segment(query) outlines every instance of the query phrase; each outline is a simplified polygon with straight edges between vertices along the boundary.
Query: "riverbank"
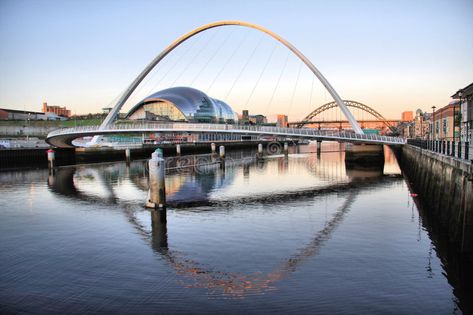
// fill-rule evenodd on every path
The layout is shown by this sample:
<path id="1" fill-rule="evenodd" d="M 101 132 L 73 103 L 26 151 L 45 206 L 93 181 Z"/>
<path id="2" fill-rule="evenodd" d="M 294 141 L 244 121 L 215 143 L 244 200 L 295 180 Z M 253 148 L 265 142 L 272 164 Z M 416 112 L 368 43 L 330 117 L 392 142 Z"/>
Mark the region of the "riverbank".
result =
<path id="1" fill-rule="evenodd" d="M 448 235 L 449 241 L 461 252 L 471 255 L 473 251 L 473 195 L 472 166 L 470 162 L 439 154 L 406 144 L 402 149 L 402 154 L 400 160 L 401 167 L 413 190 L 413 195 L 420 199 L 423 208 L 428 210 L 430 216 L 435 217 L 442 231 Z"/>

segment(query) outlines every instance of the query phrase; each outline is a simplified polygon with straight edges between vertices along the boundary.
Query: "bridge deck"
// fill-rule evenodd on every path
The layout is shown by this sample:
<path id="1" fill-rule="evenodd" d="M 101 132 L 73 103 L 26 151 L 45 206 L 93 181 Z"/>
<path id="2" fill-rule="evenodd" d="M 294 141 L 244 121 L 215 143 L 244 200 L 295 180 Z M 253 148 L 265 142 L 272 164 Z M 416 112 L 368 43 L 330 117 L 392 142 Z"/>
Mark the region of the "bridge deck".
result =
<path id="1" fill-rule="evenodd" d="M 88 136 L 134 133 L 163 132 L 211 133 L 219 133 L 268 136 L 277 136 L 291 138 L 332 141 L 339 141 L 361 143 L 374 143 L 396 145 L 401 145 L 405 144 L 405 139 L 397 137 L 393 137 L 370 134 L 362 135 L 347 131 L 320 130 L 305 128 L 289 128 L 262 126 L 246 126 L 236 125 L 214 124 L 169 123 L 165 124 L 155 123 L 134 123 L 132 124 L 118 124 L 112 125 L 107 129 L 99 130 L 99 126 L 88 126 L 60 129 L 50 132 L 46 140 L 50 144 L 59 147 L 71 147 L 73 139 Z"/>

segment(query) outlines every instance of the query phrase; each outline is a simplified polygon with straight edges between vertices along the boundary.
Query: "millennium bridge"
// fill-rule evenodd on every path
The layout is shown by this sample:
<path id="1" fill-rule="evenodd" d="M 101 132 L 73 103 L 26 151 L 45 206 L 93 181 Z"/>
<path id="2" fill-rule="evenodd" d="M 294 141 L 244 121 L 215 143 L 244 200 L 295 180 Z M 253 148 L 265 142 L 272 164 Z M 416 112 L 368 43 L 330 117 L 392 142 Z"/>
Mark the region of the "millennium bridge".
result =
<path id="1" fill-rule="evenodd" d="M 360 143 L 367 143 L 397 145 L 403 145 L 406 141 L 400 138 L 376 135 L 366 135 L 347 106 L 361 107 L 367 110 L 363 104 L 352 102 L 343 101 L 329 82 L 307 57 L 302 54 L 296 47 L 277 34 L 261 26 L 241 21 L 221 21 L 207 24 L 197 28 L 178 38 L 153 59 L 133 81 L 120 97 L 100 126 L 70 128 L 54 131 L 49 134 L 46 140 L 49 144 L 59 147 L 74 147 L 72 141 L 77 138 L 94 136 L 91 145 L 97 144 L 100 135 L 127 134 L 157 132 L 179 132 L 195 134 L 200 133 L 219 133 L 241 135 L 256 135 L 315 140 L 319 140 Z M 249 126 L 214 124 L 170 123 L 163 124 L 155 123 L 146 123 L 116 124 L 115 120 L 122 107 L 144 79 L 158 63 L 177 47 L 190 38 L 209 29 L 230 26 L 244 27 L 256 30 L 268 35 L 283 45 L 304 63 L 323 85 L 335 101 L 325 105 L 322 110 L 337 106 L 350 123 L 353 131 L 332 131 L 301 128 L 287 128 L 260 126 Z M 306 118 L 310 119 L 318 114 L 313 112 Z M 374 112 L 375 117 L 382 118 L 378 113 Z"/>

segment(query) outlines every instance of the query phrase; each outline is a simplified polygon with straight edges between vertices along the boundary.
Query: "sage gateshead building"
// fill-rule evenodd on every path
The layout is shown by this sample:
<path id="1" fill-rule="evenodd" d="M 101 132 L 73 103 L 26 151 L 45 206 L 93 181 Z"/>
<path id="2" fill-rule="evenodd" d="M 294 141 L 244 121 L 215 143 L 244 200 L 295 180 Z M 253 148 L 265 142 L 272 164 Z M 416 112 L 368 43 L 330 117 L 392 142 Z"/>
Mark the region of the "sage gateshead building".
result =
<path id="1" fill-rule="evenodd" d="M 232 124 L 236 123 L 238 119 L 236 114 L 229 105 L 220 100 L 212 98 L 201 91 L 190 87 L 174 87 L 159 91 L 148 96 L 131 108 L 125 118 L 132 120 L 162 121 L 177 122 L 208 123 L 225 123 Z"/>

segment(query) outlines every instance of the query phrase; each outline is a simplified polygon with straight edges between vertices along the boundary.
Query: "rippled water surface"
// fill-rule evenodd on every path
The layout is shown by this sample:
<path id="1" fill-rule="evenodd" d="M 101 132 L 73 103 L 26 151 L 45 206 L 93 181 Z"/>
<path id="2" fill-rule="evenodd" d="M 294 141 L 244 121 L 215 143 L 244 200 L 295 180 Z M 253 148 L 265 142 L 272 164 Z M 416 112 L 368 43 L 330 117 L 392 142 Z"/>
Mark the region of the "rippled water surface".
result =
<path id="1" fill-rule="evenodd" d="M 462 314 L 428 234 L 423 227 L 417 208 L 391 151 L 385 147 L 385 164 L 377 167 L 346 167 L 344 154 L 337 144 L 324 144 L 325 153 L 317 157 L 312 146 L 302 146 L 298 154 L 268 156 L 264 161 L 255 161 L 253 152 L 229 152 L 224 170 L 207 155 L 168 160 L 167 197 L 170 205 L 165 213 L 152 212 L 143 207 L 148 193 L 146 161 L 134 161 L 128 168 L 123 162 L 59 168 L 53 177 L 45 170 L 6 172 L 0 173 L 0 313 L 64 314 L 242 313 L 381 314 Z M 196 163 L 199 167 L 176 167 Z"/>

